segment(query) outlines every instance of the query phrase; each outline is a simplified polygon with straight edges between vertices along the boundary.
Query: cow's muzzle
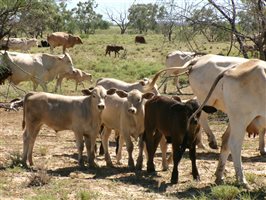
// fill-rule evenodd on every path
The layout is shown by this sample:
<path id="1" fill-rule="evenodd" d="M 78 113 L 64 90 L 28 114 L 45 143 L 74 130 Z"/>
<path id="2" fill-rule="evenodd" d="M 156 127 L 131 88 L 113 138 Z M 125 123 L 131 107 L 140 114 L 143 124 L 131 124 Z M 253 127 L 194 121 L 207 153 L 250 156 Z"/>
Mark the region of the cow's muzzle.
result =
<path id="1" fill-rule="evenodd" d="M 98 108 L 99 110 L 103 110 L 105 107 L 105 105 L 103 104 L 98 104 Z"/>
<path id="2" fill-rule="evenodd" d="M 128 110 L 128 112 L 132 114 L 136 114 L 137 111 L 136 108 L 132 107 L 131 106 Z"/>

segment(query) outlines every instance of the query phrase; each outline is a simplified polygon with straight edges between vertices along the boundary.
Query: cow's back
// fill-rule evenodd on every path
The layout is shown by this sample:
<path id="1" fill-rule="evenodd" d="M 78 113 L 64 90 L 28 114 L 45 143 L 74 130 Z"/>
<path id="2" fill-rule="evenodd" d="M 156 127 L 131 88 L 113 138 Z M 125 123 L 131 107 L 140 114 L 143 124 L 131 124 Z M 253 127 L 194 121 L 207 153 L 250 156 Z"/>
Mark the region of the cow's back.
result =
<path id="1" fill-rule="evenodd" d="M 69 34 L 62 32 L 56 32 L 54 33 L 53 33 L 47 36 L 47 39 L 48 43 L 54 47 L 64 45 L 66 44 L 69 38 Z"/>

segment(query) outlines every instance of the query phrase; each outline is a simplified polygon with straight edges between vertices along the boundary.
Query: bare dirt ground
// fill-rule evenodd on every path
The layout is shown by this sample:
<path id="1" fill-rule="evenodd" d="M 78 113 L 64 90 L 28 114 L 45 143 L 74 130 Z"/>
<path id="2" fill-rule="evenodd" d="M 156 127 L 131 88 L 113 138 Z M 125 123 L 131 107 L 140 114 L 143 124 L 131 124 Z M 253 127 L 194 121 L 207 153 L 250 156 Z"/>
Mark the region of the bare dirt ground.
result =
<path id="1" fill-rule="evenodd" d="M 219 154 L 219 150 L 201 149 L 197 149 L 197 165 L 201 178 L 200 182 L 193 181 L 191 173 L 191 163 L 188 156 L 188 152 L 186 152 L 179 166 L 179 183 L 175 185 L 169 184 L 172 170 L 172 164 L 168 171 L 161 171 L 161 158 L 159 148 L 157 151 L 155 160 L 156 164 L 157 176 L 152 176 L 146 172 L 146 162 L 145 158 L 143 170 L 139 172 L 131 171 L 127 168 L 127 153 L 124 146 L 123 153 L 122 165 L 117 165 L 115 157 L 115 146 L 112 137 L 110 144 L 110 152 L 115 168 L 107 168 L 103 156 L 97 156 L 96 161 L 100 167 L 96 169 L 79 170 L 77 160 L 77 152 L 73 133 L 69 131 L 64 131 L 57 133 L 47 127 L 43 127 L 38 136 L 34 147 L 33 156 L 33 161 L 36 165 L 30 170 L 26 170 L 19 167 L 10 167 L 11 162 L 15 160 L 15 155 L 21 155 L 22 151 L 22 109 L 17 112 L 13 111 L 7 112 L 0 108 L 0 199 L 85 199 L 84 196 L 89 195 L 88 199 L 190 199 L 195 198 L 203 194 L 209 194 L 214 184 L 215 179 L 214 174 L 216 167 Z M 266 183 L 266 157 L 261 157 L 258 150 L 258 138 L 250 138 L 246 137 L 243 145 L 242 154 L 243 167 L 249 182 L 253 187 L 252 194 L 259 199 L 265 199 Z M 220 147 L 221 142 L 220 139 L 226 127 L 226 121 L 211 120 L 211 127 L 214 131 Z M 234 170 L 231 157 L 226 166 L 226 183 L 234 185 Z M 39 176 L 48 181 L 46 185 L 40 186 L 31 186 L 34 179 Z M 137 143 L 135 142 L 134 156 L 137 157 Z M 204 133 L 202 138 L 207 147 L 207 139 Z M 44 170 L 44 175 L 38 170 Z M 171 148 L 169 144 L 168 149 L 170 153 Z"/>

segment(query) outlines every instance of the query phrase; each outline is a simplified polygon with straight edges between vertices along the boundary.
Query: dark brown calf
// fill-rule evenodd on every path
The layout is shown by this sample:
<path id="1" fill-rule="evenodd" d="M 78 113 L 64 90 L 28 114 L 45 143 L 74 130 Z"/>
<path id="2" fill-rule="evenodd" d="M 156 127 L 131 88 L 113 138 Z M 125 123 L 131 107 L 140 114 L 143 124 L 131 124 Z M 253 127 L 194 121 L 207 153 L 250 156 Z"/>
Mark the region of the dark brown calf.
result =
<path id="1" fill-rule="evenodd" d="M 159 142 L 163 133 L 166 138 L 171 138 L 172 144 L 173 155 L 174 165 L 172 173 L 171 182 L 174 184 L 178 182 L 178 165 L 186 148 L 189 148 L 189 156 L 192 162 L 192 174 L 194 179 L 198 180 L 200 179 L 198 171 L 196 165 L 196 142 L 197 134 L 200 129 L 198 122 L 199 116 L 200 118 L 200 113 L 194 118 L 190 121 L 189 129 L 187 129 L 187 125 L 189 117 L 196 111 L 199 106 L 198 102 L 193 99 L 188 101 L 184 103 L 162 96 L 157 96 L 152 99 L 147 101 L 145 105 L 145 120 L 144 122 L 145 126 L 144 141 L 146 142 L 148 154 L 147 171 L 150 172 L 155 172 L 153 158 Z M 216 111 L 216 109 L 210 106 L 204 107 L 204 111 L 208 113 L 212 113 Z M 156 131 L 155 135 L 152 134 Z"/>
<path id="2" fill-rule="evenodd" d="M 135 43 L 140 43 L 145 44 L 146 42 L 145 38 L 143 37 L 145 36 L 136 36 L 135 39 Z"/>
<path id="3" fill-rule="evenodd" d="M 111 45 L 107 45 L 106 48 L 106 54 L 105 55 L 109 54 L 110 57 L 112 51 L 115 52 L 115 58 L 118 53 L 118 57 L 119 56 L 119 52 L 120 50 L 124 50 L 125 49 L 121 46 Z"/>

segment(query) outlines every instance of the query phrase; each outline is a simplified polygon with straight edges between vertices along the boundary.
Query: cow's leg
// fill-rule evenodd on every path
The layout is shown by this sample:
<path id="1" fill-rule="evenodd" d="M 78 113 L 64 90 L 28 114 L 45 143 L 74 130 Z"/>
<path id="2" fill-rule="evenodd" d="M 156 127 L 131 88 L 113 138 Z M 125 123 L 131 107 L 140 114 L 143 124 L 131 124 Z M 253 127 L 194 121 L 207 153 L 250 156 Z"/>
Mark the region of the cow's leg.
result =
<path id="1" fill-rule="evenodd" d="M 165 137 L 166 136 L 162 136 L 161 140 L 160 141 L 160 146 L 162 154 L 162 167 L 163 171 L 169 170 L 167 169 L 169 168 L 168 163 L 166 158 L 167 148 L 167 141 Z"/>
<path id="2" fill-rule="evenodd" d="M 109 138 L 111 133 L 111 129 L 110 129 L 105 126 L 103 132 L 103 134 L 101 136 L 102 143 L 104 151 L 105 157 L 105 159 L 107 166 L 113 166 L 110 156 L 108 148 L 109 144 L 108 146 Z"/>
<path id="3" fill-rule="evenodd" d="M 221 184 L 223 181 L 223 176 L 225 168 L 225 165 L 229 155 L 230 151 L 229 147 L 228 146 L 228 142 L 230 134 L 230 126 L 229 124 L 225 132 L 222 137 L 222 144 L 219 158 L 218 165 L 216 169 L 215 176 L 216 174 L 216 180 L 214 181 L 218 184 Z"/>
<path id="4" fill-rule="evenodd" d="M 85 140 L 85 141 L 87 152 L 89 167 L 92 168 L 98 167 L 98 166 L 95 162 L 95 147 L 96 139 L 98 132 L 97 130 L 94 134 L 94 132 L 90 132 L 93 134 L 89 135 L 86 135 Z"/>
<path id="5" fill-rule="evenodd" d="M 189 156 L 192 163 L 192 173 L 194 180 L 195 180 L 199 181 L 200 179 L 200 178 L 196 164 L 196 145 L 194 144 L 189 150 Z"/>
<path id="6" fill-rule="evenodd" d="M 32 166 L 33 165 L 32 154 L 34 145 L 38 132 L 40 131 L 41 125 L 37 125 L 39 126 L 31 127 L 28 129 L 28 133 L 27 137 L 28 137 L 26 140 L 28 139 L 28 145 L 29 143 L 28 148 L 27 157 L 30 165 Z"/>
<path id="7" fill-rule="evenodd" d="M 134 167 L 134 161 L 132 156 L 133 150 L 133 144 L 130 137 L 129 133 L 126 133 L 124 129 L 123 132 L 123 134 L 125 134 L 124 136 L 125 140 L 128 153 L 128 165 L 130 169 L 134 169 L 135 165 Z"/>
<path id="8" fill-rule="evenodd" d="M 77 91 L 78 83 L 78 81 L 75 81 L 76 85 L 75 83 L 75 91 Z"/>
<path id="9" fill-rule="evenodd" d="M 178 183 L 178 178 L 179 180 L 178 173 L 178 165 L 180 161 L 185 150 L 186 149 L 180 146 L 182 145 L 178 144 L 178 142 L 174 139 L 173 138 L 172 144 L 173 160 L 174 165 L 173 168 L 171 179 L 171 183 L 174 184 Z"/>
<path id="10" fill-rule="evenodd" d="M 179 77 L 177 76 L 175 77 L 174 78 L 174 83 L 175 83 L 178 94 L 183 94 L 183 93 L 180 88 Z"/>
<path id="11" fill-rule="evenodd" d="M 244 127 L 247 127 L 249 123 L 244 123 L 245 120 L 242 120 L 243 118 L 240 120 L 234 120 L 229 118 L 229 119 L 231 127 L 231 134 L 230 134 L 228 143 L 230 148 L 233 161 L 236 174 L 237 180 L 241 185 L 242 183 L 245 187 L 249 188 L 249 186 L 247 182 L 243 173 L 242 163 L 241 158 L 241 150 L 244 138 L 246 131 Z"/>
<path id="12" fill-rule="evenodd" d="M 121 134 L 119 137 L 119 144 L 118 151 L 116 156 L 117 162 L 117 164 L 121 164 L 120 159 L 121 161 L 122 156 L 121 153 L 122 155 L 122 150 L 124 143 L 124 136 Z"/>
<path id="13" fill-rule="evenodd" d="M 259 136 L 259 146 L 260 154 L 262 155 L 266 155 L 265 140 L 264 139 L 266 131 L 266 129 L 264 129 L 260 131 Z"/>
<path id="14" fill-rule="evenodd" d="M 83 134 L 82 134 L 78 132 L 74 132 L 75 136 L 76 144 L 78 152 L 78 163 L 81 168 L 84 168 L 83 151 L 84 149 L 83 137 Z"/>
<path id="15" fill-rule="evenodd" d="M 206 133 L 208 137 L 209 145 L 212 149 L 218 149 L 217 143 L 215 137 L 208 124 L 207 117 L 208 119 L 208 115 L 206 113 L 202 112 L 200 118 L 199 122 L 202 127 Z M 204 146 L 201 140 L 201 146 Z M 200 132 L 199 134 L 201 134 Z M 197 145 L 199 145 L 198 143 Z"/>
<path id="16" fill-rule="evenodd" d="M 136 168 L 137 170 L 141 170 L 142 169 L 143 161 L 143 154 L 144 146 L 143 135 L 142 133 L 139 137 L 139 144 L 138 142 L 139 148 L 139 154 L 137 160 Z"/>
<path id="17" fill-rule="evenodd" d="M 64 45 L 62 48 L 63 49 L 63 53 L 64 55 L 66 51 L 66 47 Z"/>
<path id="18" fill-rule="evenodd" d="M 61 77 L 59 77 L 59 79 L 58 77 L 56 81 L 55 92 L 57 92 L 59 86 L 60 92 L 62 92 L 61 87 L 62 82 L 63 78 Z"/>
<path id="19" fill-rule="evenodd" d="M 167 79 L 164 84 L 163 91 L 164 95 L 165 94 L 167 93 Z"/>
<path id="20" fill-rule="evenodd" d="M 144 134 L 144 141 L 145 141 L 148 154 L 147 169 L 148 172 L 155 172 L 154 159 L 154 155 L 157 148 L 157 146 L 155 146 L 155 138 L 153 136 L 153 132 L 156 130 L 153 128 L 149 128 L 148 130 L 147 126 Z"/>
<path id="21" fill-rule="evenodd" d="M 50 47 L 50 51 L 53 55 L 54 51 L 53 50 L 54 48 L 51 44 Z"/>

